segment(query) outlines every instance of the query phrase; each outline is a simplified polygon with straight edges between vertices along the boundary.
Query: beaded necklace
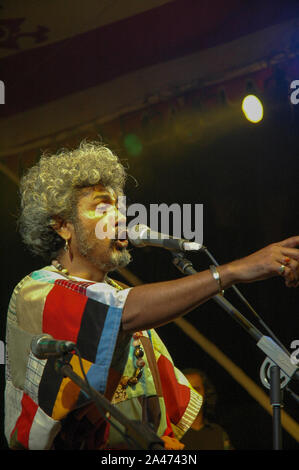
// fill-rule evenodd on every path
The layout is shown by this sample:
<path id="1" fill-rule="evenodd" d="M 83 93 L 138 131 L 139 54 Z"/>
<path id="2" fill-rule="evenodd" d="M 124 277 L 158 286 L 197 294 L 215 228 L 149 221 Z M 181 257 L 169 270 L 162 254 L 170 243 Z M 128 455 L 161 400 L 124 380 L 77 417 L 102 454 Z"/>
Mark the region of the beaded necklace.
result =
<path id="1" fill-rule="evenodd" d="M 134 357 L 135 364 L 135 369 L 134 373 L 132 377 L 123 376 L 119 383 L 123 390 L 129 386 L 135 386 L 138 382 L 142 376 L 143 372 L 143 368 L 145 365 L 145 361 L 143 360 L 144 352 L 141 346 L 141 337 L 143 336 L 141 332 L 135 332 L 133 335 Z M 66 277 L 71 280 L 71 276 L 69 274 L 67 269 L 62 266 L 58 260 L 53 260 L 51 264 L 55 268 L 62 274 Z M 110 278 L 106 276 L 104 282 L 119 290 L 124 290 L 117 282 Z"/>

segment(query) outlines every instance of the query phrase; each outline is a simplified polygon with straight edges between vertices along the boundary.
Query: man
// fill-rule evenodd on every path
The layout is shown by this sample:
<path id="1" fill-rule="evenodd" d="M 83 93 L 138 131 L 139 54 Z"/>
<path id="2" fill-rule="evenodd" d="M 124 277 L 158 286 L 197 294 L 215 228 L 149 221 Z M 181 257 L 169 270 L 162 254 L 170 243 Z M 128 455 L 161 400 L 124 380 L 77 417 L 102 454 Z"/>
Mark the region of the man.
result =
<path id="1" fill-rule="evenodd" d="M 193 390 L 181 372 L 176 369 L 167 350 L 153 328 L 171 321 L 193 309 L 219 292 L 237 282 L 250 282 L 281 274 L 289 287 L 298 285 L 299 236 L 267 247 L 245 258 L 219 267 L 217 272 L 206 271 L 180 279 L 130 288 L 112 280 L 108 273 L 129 263 L 128 243 L 119 232 L 123 215 L 117 212 L 117 198 L 122 195 L 127 173 L 116 156 L 102 144 L 83 142 L 78 149 L 71 151 L 63 150 L 55 155 L 43 155 L 38 163 L 25 174 L 20 184 L 21 200 L 20 231 L 24 241 L 34 254 L 44 257 L 48 265 L 26 276 L 15 288 L 8 308 L 7 329 L 7 355 L 5 406 L 5 434 L 11 448 L 44 449 L 70 449 L 125 448 L 122 437 L 106 424 L 85 395 L 67 378 L 60 377 L 55 370 L 54 359 L 37 359 L 30 350 L 31 339 L 36 335 L 47 333 L 55 338 L 75 342 L 83 358 L 83 364 L 90 384 L 130 418 L 150 423 L 155 432 L 165 441 L 165 448 L 183 448 L 179 441 L 194 420 L 201 406 L 202 397 Z M 77 354 L 70 354 L 68 359 L 75 372 L 81 374 Z M 98 235 L 99 222 L 103 233 L 115 232 L 115 238 Z"/>
<path id="2" fill-rule="evenodd" d="M 203 398 L 203 404 L 197 416 L 189 429 L 184 435 L 181 441 L 185 446 L 184 450 L 232 450 L 233 448 L 227 433 L 215 420 L 215 410 L 217 399 L 217 394 L 214 387 L 206 373 L 200 370 L 194 368 L 184 369 L 183 372 L 189 382 L 192 386 Z"/>

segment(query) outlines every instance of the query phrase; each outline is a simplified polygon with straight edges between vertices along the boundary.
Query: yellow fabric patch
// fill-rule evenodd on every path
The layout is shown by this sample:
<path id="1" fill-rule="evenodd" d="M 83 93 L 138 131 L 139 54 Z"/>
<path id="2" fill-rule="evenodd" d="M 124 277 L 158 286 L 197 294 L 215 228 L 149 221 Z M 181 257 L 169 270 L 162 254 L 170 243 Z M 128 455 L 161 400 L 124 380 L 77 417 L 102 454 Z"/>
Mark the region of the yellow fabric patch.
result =
<path id="1" fill-rule="evenodd" d="M 53 409 L 52 418 L 56 420 L 60 420 L 64 418 L 75 406 L 81 390 L 69 377 L 65 377 L 62 382 L 58 393 L 56 399 Z M 80 365 L 78 355 L 73 355 L 70 364 L 74 372 L 82 378 L 83 376 Z M 86 375 L 92 363 L 82 358 L 82 362 Z"/>
<path id="2" fill-rule="evenodd" d="M 43 313 L 45 301 L 49 293 L 53 287 L 52 283 L 39 282 L 32 279 L 28 276 L 22 287 L 20 292 L 16 299 L 16 306 L 18 326 L 22 329 L 33 334 L 39 334 L 43 331 L 42 328 Z"/>

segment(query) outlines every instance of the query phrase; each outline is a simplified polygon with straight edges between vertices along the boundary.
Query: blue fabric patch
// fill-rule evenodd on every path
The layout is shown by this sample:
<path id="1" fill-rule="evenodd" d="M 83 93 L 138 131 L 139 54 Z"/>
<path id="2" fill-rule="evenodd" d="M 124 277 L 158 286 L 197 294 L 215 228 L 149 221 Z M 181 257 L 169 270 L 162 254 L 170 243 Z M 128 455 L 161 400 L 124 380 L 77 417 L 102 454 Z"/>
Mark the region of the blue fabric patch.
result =
<path id="1" fill-rule="evenodd" d="M 97 350 L 95 362 L 90 368 L 87 373 L 87 378 L 91 386 L 101 393 L 105 391 L 109 371 L 118 335 L 122 313 L 122 308 L 113 307 L 109 307 L 106 318 L 101 338 Z"/>
<path id="2" fill-rule="evenodd" d="M 38 270 L 31 273 L 30 276 L 33 280 L 42 281 L 54 284 L 55 280 L 55 277 L 52 272 L 48 272 L 45 270 Z"/>

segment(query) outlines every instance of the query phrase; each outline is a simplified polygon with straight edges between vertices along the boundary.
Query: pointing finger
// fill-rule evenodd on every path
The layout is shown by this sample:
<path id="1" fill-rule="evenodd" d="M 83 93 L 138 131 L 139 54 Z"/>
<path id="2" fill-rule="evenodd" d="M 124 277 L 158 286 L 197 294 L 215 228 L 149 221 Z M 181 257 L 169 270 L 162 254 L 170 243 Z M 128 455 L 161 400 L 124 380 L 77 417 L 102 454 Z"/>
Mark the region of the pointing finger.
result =
<path id="1" fill-rule="evenodd" d="M 285 247 L 294 248 L 297 246 L 299 246 L 299 235 L 297 236 L 293 236 L 286 239 L 278 243 L 278 245 Z"/>

